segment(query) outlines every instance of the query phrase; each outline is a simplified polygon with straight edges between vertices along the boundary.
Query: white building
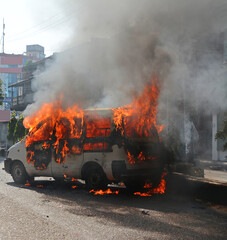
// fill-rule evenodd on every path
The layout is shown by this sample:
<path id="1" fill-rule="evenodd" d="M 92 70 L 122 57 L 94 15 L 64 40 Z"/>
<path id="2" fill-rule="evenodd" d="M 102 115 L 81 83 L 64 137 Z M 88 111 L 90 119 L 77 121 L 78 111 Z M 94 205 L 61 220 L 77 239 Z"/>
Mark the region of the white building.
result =
<path id="1" fill-rule="evenodd" d="M 227 116 L 227 115 L 223 114 L 214 114 L 213 116 L 212 137 L 212 160 L 217 161 L 227 161 L 227 151 L 224 151 L 223 148 L 224 141 L 219 139 L 216 140 L 215 137 L 218 130 L 222 129 L 222 125 L 224 120 Z"/>

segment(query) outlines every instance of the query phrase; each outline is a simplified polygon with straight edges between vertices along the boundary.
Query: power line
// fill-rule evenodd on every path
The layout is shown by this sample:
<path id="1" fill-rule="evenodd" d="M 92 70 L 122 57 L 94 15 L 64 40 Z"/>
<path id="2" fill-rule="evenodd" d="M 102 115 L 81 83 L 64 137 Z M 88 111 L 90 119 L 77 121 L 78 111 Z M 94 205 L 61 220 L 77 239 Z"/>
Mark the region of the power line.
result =
<path id="1" fill-rule="evenodd" d="M 38 27 L 43 27 L 43 24 L 45 27 L 46 23 L 49 24 L 49 21 L 54 18 L 61 15 L 62 13 L 62 11 L 61 11 L 59 12 L 58 12 L 47 19 L 38 24 L 31 27 L 23 31 L 16 34 L 10 35 L 9 34 L 9 38 L 13 38 L 19 35 L 26 33 L 31 30 Z M 69 7 L 64 9 L 66 9 L 66 11 L 71 10 L 72 10 L 70 6 Z"/>
<path id="2" fill-rule="evenodd" d="M 50 20 L 61 14 L 63 12 L 59 12 L 55 14 L 46 20 L 35 26 L 30 28 L 27 30 L 17 34 L 12 37 L 8 39 L 8 42 L 11 42 L 19 40 L 27 37 L 32 35 L 33 36 L 38 34 L 39 33 L 44 32 L 50 29 L 63 24 L 71 19 L 72 19 L 73 14 L 74 15 L 82 12 L 82 7 L 80 3 L 78 10 L 77 8 L 76 11 L 72 11 L 72 8 L 70 8 L 69 14 L 59 19 L 54 22 L 50 23 Z M 41 26 L 41 28 L 36 30 L 35 28 L 39 26 Z M 33 31 L 29 31 L 33 29 L 35 30 Z M 80 1 L 81 3 L 83 2 L 81 1 Z"/>
<path id="3" fill-rule="evenodd" d="M 4 53 L 4 45 L 5 31 L 5 27 L 4 18 L 3 21 L 3 28 L 2 41 L 2 53 Z"/>
<path id="4" fill-rule="evenodd" d="M 32 32 L 28 32 L 25 34 L 19 37 L 10 39 L 9 38 L 8 42 L 12 42 L 23 39 L 27 37 L 33 37 L 38 34 L 46 31 L 50 29 L 58 26 L 70 20 L 72 15 L 70 15 L 68 16 L 63 18 L 55 22 L 43 27 L 44 28 L 38 29 L 40 30 L 35 30 Z"/>
<path id="5" fill-rule="evenodd" d="M 24 35 L 22 34 L 26 33 L 31 30 L 37 27 L 39 27 L 45 24 L 55 17 L 61 14 L 63 12 L 60 12 L 50 17 L 44 21 L 27 29 L 23 31 L 16 34 L 10 35 L 9 34 L 9 39 L 17 37 L 19 35 Z"/>

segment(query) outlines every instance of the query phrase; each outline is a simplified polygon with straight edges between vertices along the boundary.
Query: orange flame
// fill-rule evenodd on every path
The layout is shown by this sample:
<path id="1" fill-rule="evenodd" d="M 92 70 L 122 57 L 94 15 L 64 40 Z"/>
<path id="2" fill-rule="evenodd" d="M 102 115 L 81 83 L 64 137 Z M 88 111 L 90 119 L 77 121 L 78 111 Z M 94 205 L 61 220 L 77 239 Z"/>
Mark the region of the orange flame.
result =
<path id="1" fill-rule="evenodd" d="M 28 162 L 32 162 L 33 164 L 34 160 L 34 152 L 32 151 L 27 151 L 27 160 Z"/>
<path id="2" fill-rule="evenodd" d="M 111 189 L 108 189 L 104 191 L 103 190 L 99 190 L 95 191 L 96 190 L 91 190 L 90 193 L 94 193 L 94 195 L 100 195 L 115 194 L 119 194 L 119 191 L 111 191 Z"/>
<path id="3" fill-rule="evenodd" d="M 128 162 L 131 164 L 135 164 L 136 162 L 134 156 L 128 151 L 127 150 Z"/>
<path id="4" fill-rule="evenodd" d="M 145 183 L 144 188 L 152 188 L 152 183 Z"/>
<path id="5" fill-rule="evenodd" d="M 100 138 L 100 142 L 92 141 L 92 138 L 97 137 L 106 137 L 110 136 L 111 123 L 110 118 L 105 118 L 95 115 L 90 118 L 86 116 L 83 110 L 82 110 L 76 105 L 65 110 L 62 108 L 61 99 L 52 103 L 47 103 L 43 105 L 39 111 L 24 119 L 24 126 L 30 130 L 25 140 L 25 145 L 27 149 L 27 161 L 35 164 L 35 155 L 34 148 L 32 148 L 34 142 L 44 141 L 42 148 L 48 151 L 51 146 L 54 150 L 53 156 L 56 162 L 60 164 L 65 162 L 65 158 L 67 154 L 81 154 L 83 149 L 85 151 L 90 151 L 107 149 L 110 146 Z M 43 169 L 47 167 L 45 164 L 40 166 L 36 166 L 36 169 Z M 70 143 L 69 139 L 76 139 L 77 143 Z M 89 139 L 86 143 L 82 143 L 85 137 Z M 86 118 L 86 125 L 84 122 Z"/>
<path id="6" fill-rule="evenodd" d="M 84 151 L 101 151 L 111 148 L 110 141 L 104 141 L 105 137 L 109 137 L 111 134 L 111 119 L 106 117 L 94 116 L 90 117 L 86 116 L 84 111 L 76 105 L 70 108 L 64 109 L 62 105 L 62 96 L 60 99 L 52 103 L 45 103 L 39 111 L 24 119 L 24 126 L 30 130 L 25 140 L 25 145 L 27 149 L 27 161 L 33 163 L 37 169 L 46 169 L 48 164 L 42 163 L 35 165 L 35 149 L 32 147 L 34 142 L 43 141 L 42 147 L 47 153 L 53 148 L 53 156 L 56 162 L 60 164 L 65 162 L 67 154 L 80 154 Z M 160 91 L 160 84 L 157 76 L 154 76 L 148 84 L 144 88 L 142 94 L 132 101 L 132 103 L 123 107 L 113 109 L 113 121 L 122 138 L 122 145 L 124 145 L 124 137 L 147 137 L 155 139 L 158 138 L 158 134 L 164 127 L 157 124 L 156 120 L 158 99 Z M 126 145 L 125 149 L 128 157 L 128 161 L 132 164 L 142 162 L 146 160 L 153 160 L 158 157 L 146 153 L 142 150 L 135 154 L 128 149 Z"/>
<path id="7" fill-rule="evenodd" d="M 47 149 L 50 148 L 50 144 L 46 142 L 44 142 L 44 144 L 42 146 L 43 149 Z"/>
<path id="8" fill-rule="evenodd" d="M 136 135 L 142 137 L 147 136 L 152 136 L 151 129 L 155 126 L 159 133 L 162 131 L 164 127 L 163 125 L 158 125 L 156 121 L 157 109 L 158 99 L 160 91 L 160 86 L 157 75 L 151 79 L 151 82 L 147 84 L 144 88 L 144 90 L 141 95 L 137 98 L 133 100 L 133 102 L 129 105 L 115 109 L 114 109 L 114 122 L 117 128 L 121 131 L 122 135 L 124 135 L 124 131 L 127 136 L 132 137 Z"/>
<path id="9" fill-rule="evenodd" d="M 71 180 L 71 182 L 74 182 L 79 180 L 72 177 Z M 65 173 L 64 176 L 65 180 L 66 179 L 71 177 L 68 177 Z"/>
<path id="10" fill-rule="evenodd" d="M 164 178 L 166 175 L 165 171 L 162 175 L 162 177 L 160 183 L 157 187 L 152 189 L 152 188 L 150 187 L 152 187 L 152 184 L 150 184 L 146 183 L 144 187 L 144 189 L 148 189 L 149 189 L 147 192 L 146 193 L 136 192 L 135 191 L 134 195 L 145 196 L 152 196 L 152 194 L 164 194 L 166 189 L 166 182 Z"/>
<path id="11" fill-rule="evenodd" d="M 73 145 L 70 152 L 72 153 L 70 154 L 81 154 L 82 149 L 78 146 L 77 145 Z"/>
<path id="12" fill-rule="evenodd" d="M 93 116 L 92 119 L 87 119 L 86 123 L 87 127 L 86 132 L 86 137 L 90 138 L 91 137 L 105 137 L 110 136 L 110 133 L 111 123 L 109 118 L 101 118 L 97 116 Z"/>
<path id="13" fill-rule="evenodd" d="M 46 103 L 42 106 L 40 110 L 32 115 L 25 118 L 23 123 L 25 127 L 29 129 L 29 133 L 26 139 L 26 147 L 30 146 L 34 141 L 38 141 L 51 140 L 52 138 L 53 130 L 56 138 L 56 144 L 58 144 L 58 140 L 63 139 L 80 138 L 82 134 L 82 129 L 84 116 L 84 112 L 76 105 L 74 107 L 66 109 L 65 112 L 61 106 L 61 99 L 52 103 Z"/>
<path id="14" fill-rule="evenodd" d="M 113 109 L 114 115 L 113 119 L 117 129 L 120 131 L 122 136 L 131 137 L 146 137 L 155 138 L 154 134 L 156 133 L 155 128 L 159 134 L 163 129 L 165 125 L 158 125 L 156 121 L 157 109 L 158 99 L 160 91 L 160 86 L 159 81 L 157 76 L 154 76 L 148 84 L 144 88 L 144 90 L 140 96 L 133 100 L 131 104 L 123 107 Z M 147 156 L 142 152 L 139 153 L 138 156 L 134 156 L 128 149 L 127 151 L 128 159 L 129 163 L 133 164 L 137 162 L 142 162 L 146 160 L 146 159 L 150 159 L 154 160 L 158 156 Z"/>

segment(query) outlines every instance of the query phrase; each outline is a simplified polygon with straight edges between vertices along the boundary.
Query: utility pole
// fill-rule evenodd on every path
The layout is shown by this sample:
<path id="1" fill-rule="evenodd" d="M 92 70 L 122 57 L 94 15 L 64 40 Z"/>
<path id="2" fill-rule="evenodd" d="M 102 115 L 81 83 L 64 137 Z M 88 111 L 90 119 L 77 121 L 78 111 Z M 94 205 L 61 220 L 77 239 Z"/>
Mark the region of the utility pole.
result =
<path id="1" fill-rule="evenodd" d="M 4 53 L 4 42 L 5 32 L 5 28 L 4 17 L 3 20 L 3 28 L 2 41 L 2 53 Z"/>

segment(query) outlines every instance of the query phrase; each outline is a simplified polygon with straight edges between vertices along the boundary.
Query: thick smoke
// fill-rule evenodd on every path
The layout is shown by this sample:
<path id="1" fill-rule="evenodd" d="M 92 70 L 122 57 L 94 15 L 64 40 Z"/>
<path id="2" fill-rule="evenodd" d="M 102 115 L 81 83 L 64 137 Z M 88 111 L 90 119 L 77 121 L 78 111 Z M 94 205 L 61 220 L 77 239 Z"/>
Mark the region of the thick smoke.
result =
<path id="1" fill-rule="evenodd" d="M 226 72 L 223 62 L 223 41 L 222 34 L 227 26 L 227 0 L 192 0 L 188 1 L 176 0 L 126 0 L 122 1 L 110 0 L 95 0 L 69 1 L 57 0 L 67 15 L 70 8 L 72 15 L 72 26 L 73 38 L 69 39 L 61 54 L 57 54 L 56 59 L 42 74 L 38 74 L 32 83 L 35 94 L 34 98 L 35 102 L 26 109 L 25 114 L 30 114 L 39 108 L 43 103 L 52 101 L 62 94 L 64 103 L 67 106 L 76 103 L 85 108 L 92 107 L 117 107 L 128 103 L 141 92 L 145 83 L 149 81 L 153 74 L 158 74 L 162 85 L 159 103 L 160 120 L 170 126 L 177 123 L 176 119 L 180 119 L 182 114 L 189 111 L 202 111 L 210 113 L 226 109 Z"/>

